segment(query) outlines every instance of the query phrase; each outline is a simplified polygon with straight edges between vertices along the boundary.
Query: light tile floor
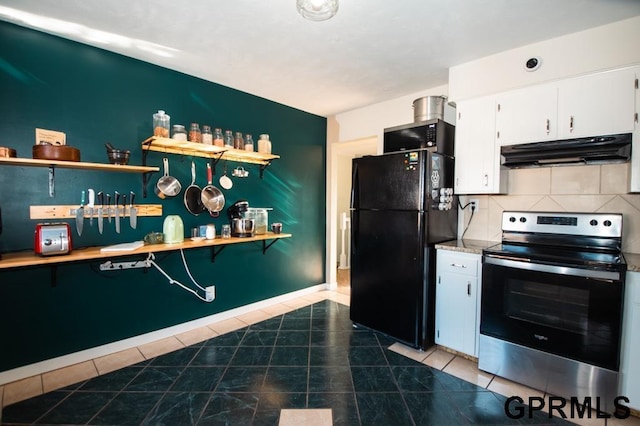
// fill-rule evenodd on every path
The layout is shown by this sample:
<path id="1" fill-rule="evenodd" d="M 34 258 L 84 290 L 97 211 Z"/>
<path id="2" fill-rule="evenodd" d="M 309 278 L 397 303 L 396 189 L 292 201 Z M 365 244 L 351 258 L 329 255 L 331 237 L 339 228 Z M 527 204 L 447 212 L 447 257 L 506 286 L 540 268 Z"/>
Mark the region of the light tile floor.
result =
<path id="1" fill-rule="evenodd" d="M 285 302 L 267 307 L 175 336 L 71 366 L 0 386 L 0 422 L 1 418 L 1 407 L 76 383 L 181 349 L 193 344 L 242 328 L 323 300 L 332 300 L 345 305 L 349 305 L 349 286 L 341 285 L 334 291 L 324 291 L 307 295 Z M 544 396 L 542 392 L 506 380 L 481 371 L 477 367 L 477 363 L 435 347 L 423 352 L 395 342 L 389 349 L 404 356 L 505 396 L 518 395 L 526 399 L 529 396 Z M 623 421 L 616 419 L 594 419 L 581 421 L 577 424 L 598 426 L 615 425 L 640 426 L 640 419 L 635 416 Z M 296 415 L 305 416 L 304 409 L 291 414 L 295 420 Z"/>

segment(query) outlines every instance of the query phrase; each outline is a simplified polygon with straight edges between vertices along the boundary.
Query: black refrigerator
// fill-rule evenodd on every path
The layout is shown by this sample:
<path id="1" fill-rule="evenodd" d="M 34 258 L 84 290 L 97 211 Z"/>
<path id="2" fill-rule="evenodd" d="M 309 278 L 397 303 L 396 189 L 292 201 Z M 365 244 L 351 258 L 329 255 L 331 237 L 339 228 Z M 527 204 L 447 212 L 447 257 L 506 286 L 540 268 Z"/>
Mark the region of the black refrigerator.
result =
<path id="1" fill-rule="evenodd" d="M 416 348 L 426 349 L 434 344 L 435 312 L 435 244 L 457 238 L 457 197 L 453 195 L 454 158 L 425 150 L 414 150 L 353 159 L 351 205 L 351 294 L 350 317 L 356 327 L 361 326 L 381 332 L 401 342 Z"/>

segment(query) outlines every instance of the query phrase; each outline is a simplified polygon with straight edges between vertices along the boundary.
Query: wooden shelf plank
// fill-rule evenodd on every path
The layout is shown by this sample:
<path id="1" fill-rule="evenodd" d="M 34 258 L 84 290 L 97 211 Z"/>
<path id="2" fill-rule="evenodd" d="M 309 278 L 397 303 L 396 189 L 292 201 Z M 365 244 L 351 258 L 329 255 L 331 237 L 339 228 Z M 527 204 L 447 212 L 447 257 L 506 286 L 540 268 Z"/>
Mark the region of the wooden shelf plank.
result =
<path id="1" fill-rule="evenodd" d="M 190 249 L 234 244 L 285 238 L 290 238 L 293 234 L 276 234 L 269 232 L 266 234 L 243 238 L 233 237 L 229 239 L 223 239 L 218 237 L 213 240 L 204 240 L 194 241 L 187 239 L 182 243 L 168 244 L 146 244 L 142 247 L 131 251 L 113 252 L 100 252 L 101 247 L 91 247 L 75 249 L 69 254 L 54 256 L 41 256 L 37 255 L 32 252 L 17 252 L 3 253 L 0 262 L 0 269 L 6 269 L 23 267 L 51 265 L 98 259 L 112 258 L 170 251 L 182 249 Z"/>
<path id="2" fill-rule="evenodd" d="M 0 164 L 18 166 L 43 167 L 55 167 L 73 169 L 95 170 L 100 171 L 138 173 L 155 172 L 159 171 L 159 167 L 155 166 L 114 165 L 116 164 L 79 162 L 52 160 L 46 160 L 23 158 L 0 158 Z"/>
<path id="3" fill-rule="evenodd" d="M 224 160 L 264 165 L 269 164 L 272 160 L 280 158 L 279 155 L 245 151 L 216 146 L 184 141 L 179 141 L 167 138 L 151 137 L 141 143 L 143 150 L 173 154 L 193 156 L 207 158 L 216 158 L 220 157 Z"/>
<path id="4" fill-rule="evenodd" d="M 76 217 L 76 210 L 81 206 L 77 205 L 60 205 L 38 206 L 34 205 L 30 207 L 30 219 L 72 219 Z M 162 216 L 162 205 L 158 204 L 133 204 L 138 210 L 137 216 Z M 102 216 L 106 219 L 109 213 L 115 218 L 115 209 L 112 205 L 109 212 L 105 206 Z M 129 205 L 127 205 L 124 214 L 120 205 L 120 217 L 128 217 L 130 213 Z M 93 217 L 97 218 L 99 205 L 95 205 L 93 209 Z M 84 213 L 84 217 L 88 219 L 90 215 L 89 209 L 85 206 Z"/>

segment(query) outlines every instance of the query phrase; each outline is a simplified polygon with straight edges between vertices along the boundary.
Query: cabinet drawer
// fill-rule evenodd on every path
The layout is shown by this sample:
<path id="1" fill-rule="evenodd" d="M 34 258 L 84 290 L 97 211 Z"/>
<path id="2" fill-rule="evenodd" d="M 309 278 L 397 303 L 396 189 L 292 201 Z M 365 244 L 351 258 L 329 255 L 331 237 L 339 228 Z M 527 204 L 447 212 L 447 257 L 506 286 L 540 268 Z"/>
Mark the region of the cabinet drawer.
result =
<path id="1" fill-rule="evenodd" d="M 438 274 L 449 273 L 463 274 L 477 278 L 480 261 L 480 255 L 476 254 L 451 251 L 439 249 L 437 252 L 437 262 Z"/>

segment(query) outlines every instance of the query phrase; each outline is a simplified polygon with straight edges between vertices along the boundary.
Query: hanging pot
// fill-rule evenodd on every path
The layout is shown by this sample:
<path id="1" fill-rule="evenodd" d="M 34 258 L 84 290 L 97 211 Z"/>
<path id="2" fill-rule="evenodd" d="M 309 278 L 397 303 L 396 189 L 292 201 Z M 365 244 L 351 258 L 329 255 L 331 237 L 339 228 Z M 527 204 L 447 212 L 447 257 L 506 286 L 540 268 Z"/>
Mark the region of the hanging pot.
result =
<path id="1" fill-rule="evenodd" d="M 192 160 L 191 166 L 191 170 L 192 180 L 190 185 L 186 189 L 184 193 L 184 203 L 187 210 L 192 214 L 197 216 L 205 210 L 205 208 L 201 200 L 201 188 L 195 184 L 196 175 L 195 170 L 195 164 Z"/>
<path id="2" fill-rule="evenodd" d="M 207 186 L 202 189 L 201 195 L 201 199 L 202 203 L 207 210 L 209 210 L 211 216 L 216 217 L 218 216 L 220 211 L 224 208 L 225 202 L 225 198 L 223 194 L 219 189 L 212 185 L 212 172 L 211 167 L 209 163 L 207 163 Z"/>
<path id="3" fill-rule="evenodd" d="M 169 171 L 168 160 L 165 156 L 163 159 L 164 170 L 164 174 L 158 181 L 154 189 L 155 194 L 160 198 L 163 199 L 176 196 L 181 190 L 181 184 L 175 177 L 169 176 Z"/>

